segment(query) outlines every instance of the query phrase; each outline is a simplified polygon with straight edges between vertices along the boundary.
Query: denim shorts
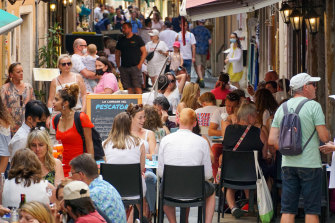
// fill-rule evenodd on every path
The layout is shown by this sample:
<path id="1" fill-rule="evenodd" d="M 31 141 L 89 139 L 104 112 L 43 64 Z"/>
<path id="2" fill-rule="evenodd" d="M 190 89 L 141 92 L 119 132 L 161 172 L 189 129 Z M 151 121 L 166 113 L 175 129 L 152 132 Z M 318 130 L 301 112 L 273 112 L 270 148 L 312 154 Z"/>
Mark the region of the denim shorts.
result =
<path id="1" fill-rule="evenodd" d="M 185 59 L 183 63 L 183 66 L 186 70 L 188 74 L 188 75 L 192 75 L 191 74 L 192 60 L 190 59 Z"/>
<path id="2" fill-rule="evenodd" d="M 320 215 L 321 209 L 321 194 L 322 168 L 311 168 L 289 167 L 282 167 L 282 188 L 281 209 L 281 213 L 293 214 L 297 214 L 300 194 L 303 197 L 305 214 Z"/>

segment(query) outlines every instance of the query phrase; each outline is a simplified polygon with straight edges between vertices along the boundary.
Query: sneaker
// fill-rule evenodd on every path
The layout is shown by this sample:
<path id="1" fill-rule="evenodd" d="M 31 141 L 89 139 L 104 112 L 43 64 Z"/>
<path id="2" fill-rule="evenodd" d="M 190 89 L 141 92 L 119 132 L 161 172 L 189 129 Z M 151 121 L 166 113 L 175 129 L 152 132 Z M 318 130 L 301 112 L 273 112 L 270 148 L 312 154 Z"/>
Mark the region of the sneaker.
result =
<path id="1" fill-rule="evenodd" d="M 240 209 L 243 211 L 248 212 L 249 208 L 249 204 L 247 203 Z"/>
<path id="2" fill-rule="evenodd" d="M 245 212 L 238 208 L 233 208 L 231 211 L 232 215 L 237 219 L 241 217 L 245 214 Z"/>
<path id="3" fill-rule="evenodd" d="M 199 82 L 199 86 L 200 88 L 204 88 L 205 87 L 204 80 L 202 78 Z"/>

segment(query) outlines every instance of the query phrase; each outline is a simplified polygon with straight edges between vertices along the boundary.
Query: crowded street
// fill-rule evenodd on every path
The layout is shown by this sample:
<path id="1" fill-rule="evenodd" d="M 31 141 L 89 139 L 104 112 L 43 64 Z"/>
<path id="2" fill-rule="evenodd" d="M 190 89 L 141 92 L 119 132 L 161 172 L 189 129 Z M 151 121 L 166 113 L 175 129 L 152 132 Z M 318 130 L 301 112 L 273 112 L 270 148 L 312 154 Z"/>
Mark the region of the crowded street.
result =
<path id="1" fill-rule="evenodd" d="M 335 222 L 335 51 L 335 1 L 330 0 L 38 0 L 1 0 L 0 8 L 0 223 L 194 223 L 233 222 L 292 223 L 296 222 L 319 223 Z"/>

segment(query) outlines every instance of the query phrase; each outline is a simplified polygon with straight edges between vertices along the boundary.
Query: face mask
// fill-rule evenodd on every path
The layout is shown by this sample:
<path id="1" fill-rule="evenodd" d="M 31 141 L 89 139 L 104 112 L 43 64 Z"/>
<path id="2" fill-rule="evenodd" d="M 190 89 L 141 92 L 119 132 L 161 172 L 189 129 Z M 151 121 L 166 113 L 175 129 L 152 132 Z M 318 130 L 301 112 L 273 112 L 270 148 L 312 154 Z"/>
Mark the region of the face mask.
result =
<path id="1" fill-rule="evenodd" d="M 236 41 L 236 39 L 230 39 L 231 44 L 232 43 L 235 43 Z"/>
<path id="2" fill-rule="evenodd" d="M 87 48 L 85 48 L 82 50 L 82 54 L 86 54 L 87 52 Z"/>
<path id="3" fill-rule="evenodd" d="M 45 127 L 46 129 L 46 122 L 37 122 L 36 127 Z"/>
<path id="4" fill-rule="evenodd" d="M 104 73 L 103 69 L 96 69 L 96 75 L 103 75 Z"/>

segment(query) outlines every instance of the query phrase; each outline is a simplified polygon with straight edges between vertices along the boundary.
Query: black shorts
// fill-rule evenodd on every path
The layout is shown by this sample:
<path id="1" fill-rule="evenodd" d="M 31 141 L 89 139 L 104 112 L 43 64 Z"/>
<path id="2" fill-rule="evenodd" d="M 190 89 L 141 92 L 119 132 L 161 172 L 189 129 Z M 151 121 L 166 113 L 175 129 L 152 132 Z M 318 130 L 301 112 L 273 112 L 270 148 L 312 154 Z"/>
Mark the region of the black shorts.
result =
<path id="1" fill-rule="evenodd" d="M 119 69 L 120 73 L 121 81 L 122 84 L 124 89 L 133 88 L 141 88 L 142 86 L 143 79 L 141 70 L 139 70 L 137 66 L 132 66 L 134 67 L 120 67 Z"/>

